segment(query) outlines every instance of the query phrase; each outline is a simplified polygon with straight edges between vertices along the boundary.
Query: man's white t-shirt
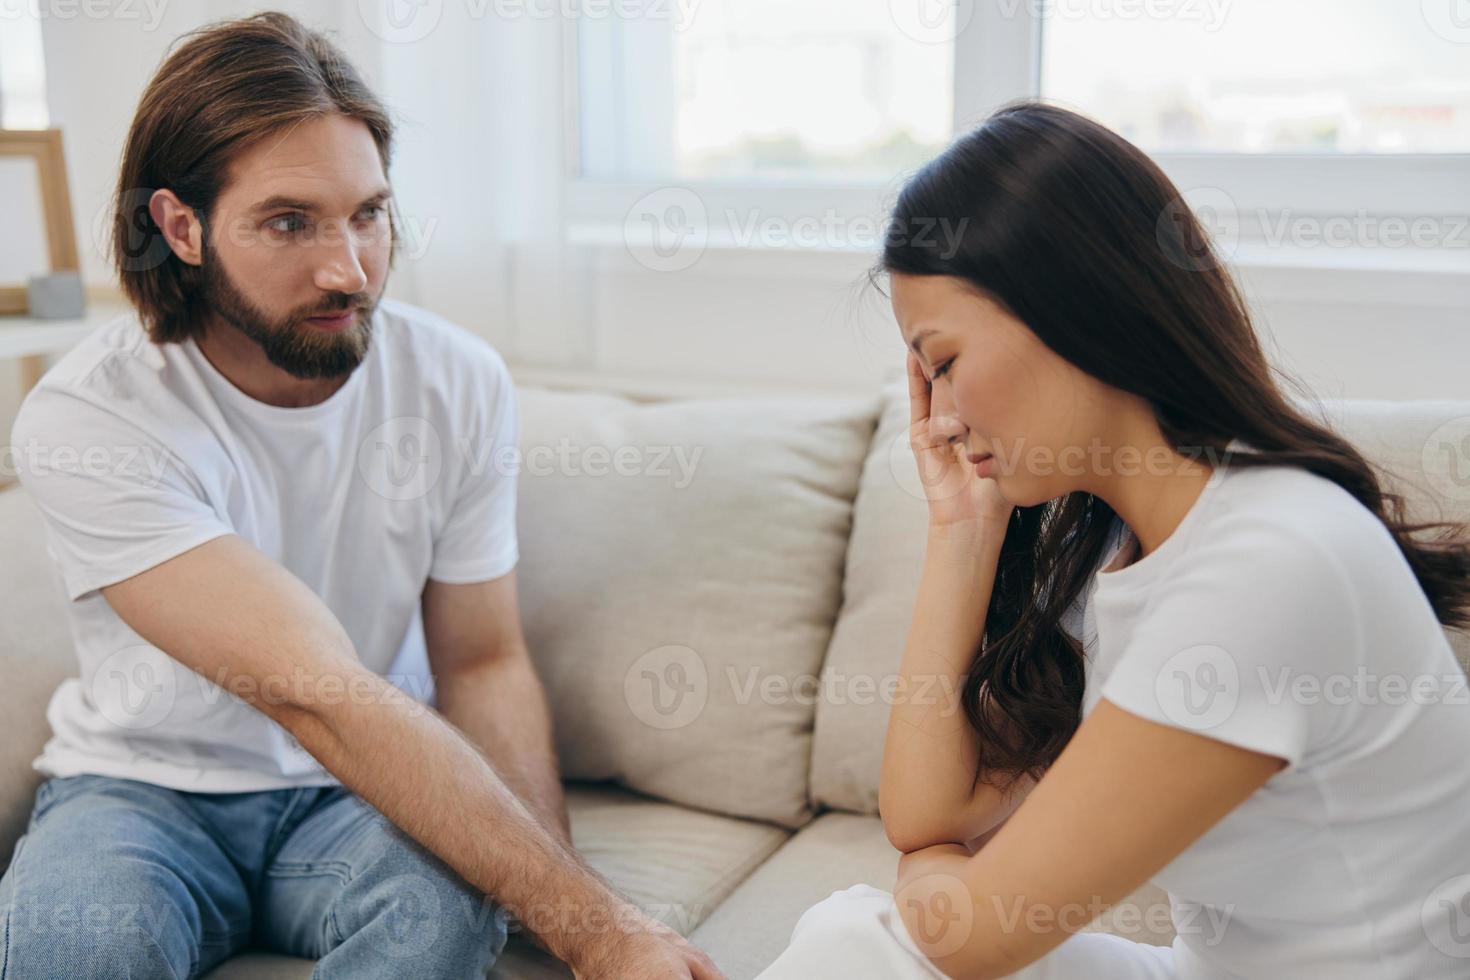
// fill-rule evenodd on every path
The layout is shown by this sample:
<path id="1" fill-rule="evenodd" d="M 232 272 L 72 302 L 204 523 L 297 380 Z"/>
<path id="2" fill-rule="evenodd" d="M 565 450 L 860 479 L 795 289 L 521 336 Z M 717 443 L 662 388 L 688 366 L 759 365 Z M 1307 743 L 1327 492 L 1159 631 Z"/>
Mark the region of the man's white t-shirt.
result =
<path id="1" fill-rule="evenodd" d="M 339 389 L 317 405 L 285 409 L 246 396 L 210 363 L 194 342 L 154 345 L 134 315 L 101 326 L 55 365 L 24 400 L 11 436 L 23 483 L 45 517 L 49 550 L 66 592 L 81 676 L 62 683 L 47 708 L 53 735 L 33 766 L 46 775 L 103 774 L 205 793 L 250 791 L 337 783 L 284 729 L 240 698 L 242 677 L 201 678 L 147 643 L 117 616 L 99 591 L 221 535 L 237 534 L 299 578 L 325 603 L 347 632 L 362 663 L 422 702 L 435 703 L 418 606 L 427 579 L 454 584 L 496 579 L 512 571 L 517 561 L 515 465 L 518 420 L 514 389 L 502 357 L 483 340 L 425 311 L 385 299 L 376 310 L 370 351 Z M 267 679 L 261 695 L 350 702 L 369 693 L 298 674 Z M 261 608 L 254 628 L 280 634 L 273 609 Z"/>
<path id="2" fill-rule="evenodd" d="M 1287 760 L 1287 766 L 1152 879 L 1169 894 L 1176 931 L 1176 973 L 1181 979 L 1446 980 L 1470 976 L 1470 713 L 1464 675 L 1424 593 L 1385 526 L 1347 492 L 1327 479 L 1295 467 L 1235 468 L 1222 465 L 1176 530 L 1154 552 L 1129 565 L 1137 541 L 1119 521 L 1104 564 L 1064 624 L 1082 640 L 1086 654 L 1085 718 L 1102 698 L 1143 718 Z"/>

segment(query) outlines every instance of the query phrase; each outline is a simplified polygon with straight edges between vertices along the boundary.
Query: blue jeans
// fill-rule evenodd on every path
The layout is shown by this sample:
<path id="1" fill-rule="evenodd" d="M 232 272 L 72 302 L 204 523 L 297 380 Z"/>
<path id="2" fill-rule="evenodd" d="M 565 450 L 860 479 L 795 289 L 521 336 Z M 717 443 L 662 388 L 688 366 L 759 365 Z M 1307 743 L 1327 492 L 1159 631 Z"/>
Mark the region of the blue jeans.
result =
<path id="1" fill-rule="evenodd" d="M 340 787 L 219 794 L 181 792 L 127 779 L 83 775 L 47 780 L 39 789 L 26 833 L 18 843 L 0 886 L 0 980 L 194 978 L 249 946 L 317 960 L 313 980 L 415 977 L 482 980 L 508 939 L 504 911 L 356 796 Z"/>

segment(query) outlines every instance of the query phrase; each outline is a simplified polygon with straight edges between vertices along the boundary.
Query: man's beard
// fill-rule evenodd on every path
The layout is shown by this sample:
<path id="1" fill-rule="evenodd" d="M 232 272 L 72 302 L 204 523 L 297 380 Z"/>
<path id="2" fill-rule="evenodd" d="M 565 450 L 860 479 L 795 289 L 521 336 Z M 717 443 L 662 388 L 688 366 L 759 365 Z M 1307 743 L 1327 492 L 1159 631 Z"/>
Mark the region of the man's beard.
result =
<path id="1" fill-rule="evenodd" d="M 271 363 L 300 379 L 330 378 L 347 374 L 360 365 L 370 346 L 373 314 L 378 300 L 365 293 L 335 293 L 321 302 L 275 319 L 259 310 L 230 279 L 215 256 L 206 256 L 202 264 L 204 298 L 208 308 L 257 344 Z M 338 313 L 351 309 L 356 310 L 356 320 L 350 327 L 336 332 L 320 330 L 305 322 L 308 317 Z"/>

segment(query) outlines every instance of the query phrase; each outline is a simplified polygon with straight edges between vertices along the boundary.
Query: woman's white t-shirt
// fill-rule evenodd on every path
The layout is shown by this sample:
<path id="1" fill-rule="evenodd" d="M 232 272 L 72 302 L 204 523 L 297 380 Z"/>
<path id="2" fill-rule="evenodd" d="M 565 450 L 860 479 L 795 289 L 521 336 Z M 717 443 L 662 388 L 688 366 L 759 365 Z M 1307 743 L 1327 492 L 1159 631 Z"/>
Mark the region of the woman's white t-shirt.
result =
<path id="1" fill-rule="evenodd" d="M 1466 679 L 1423 592 L 1385 526 L 1334 482 L 1295 467 L 1220 466 L 1175 532 L 1152 553 L 1129 565 L 1137 542 L 1119 521 L 1102 569 L 1065 622 L 1076 636 L 1079 607 L 1086 662 L 1085 718 L 1101 698 L 1149 720 L 1285 759 L 1287 766 L 1152 879 L 1170 895 L 1180 978 L 1316 978 L 1335 980 L 1426 980 L 1470 977 L 1470 711 Z"/>
<path id="2" fill-rule="evenodd" d="M 240 677 L 206 678 L 186 669 L 128 628 L 98 591 L 221 535 L 237 534 L 299 578 L 322 599 L 347 632 L 362 663 L 422 702 L 435 703 L 418 606 L 426 579 L 457 583 L 495 579 L 511 571 L 519 558 L 515 525 L 518 421 L 514 387 L 501 356 L 481 339 L 425 311 L 386 299 L 376 308 L 369 352 L 341 387 L 318 405 L 275 407 L 240 392 L 192 342 L 154 345 L 133 315 L 102 325 L 59 361 L 25 399 L 11 434 L 22 482 L 45 518 L 50 553 L 65 589 L 81 676 L 62 682 L 47 708 L 53 735 L 33 765 L 45 775 L 103 774 L 200 792 L 253 791 L 338 782 L 281 727 L 238 696 Z M 351 699 L 365 695 L 325 679 L 283 675 L 264 679 L 263 696 Z M 260 630 L 277 629 L 269 609 L 260 609 Z"/>

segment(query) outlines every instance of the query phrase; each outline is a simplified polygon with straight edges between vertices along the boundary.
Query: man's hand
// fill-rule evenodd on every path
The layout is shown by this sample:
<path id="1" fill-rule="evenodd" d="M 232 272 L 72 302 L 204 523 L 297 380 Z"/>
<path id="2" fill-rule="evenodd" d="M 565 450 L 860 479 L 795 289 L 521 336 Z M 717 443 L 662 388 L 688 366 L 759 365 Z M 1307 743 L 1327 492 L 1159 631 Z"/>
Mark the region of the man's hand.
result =
<path id="1" fill-rule="evenodd" d="M 640 914 L 613 935 L 599 943 L 589 944 L 584 955 L 571 964 L 576 980 L 627 980 L 633 978 L 652 980 L 725 980 L 725 976 L 707 955 L 693 946 L 675 931 L 657 920 Z"/>

